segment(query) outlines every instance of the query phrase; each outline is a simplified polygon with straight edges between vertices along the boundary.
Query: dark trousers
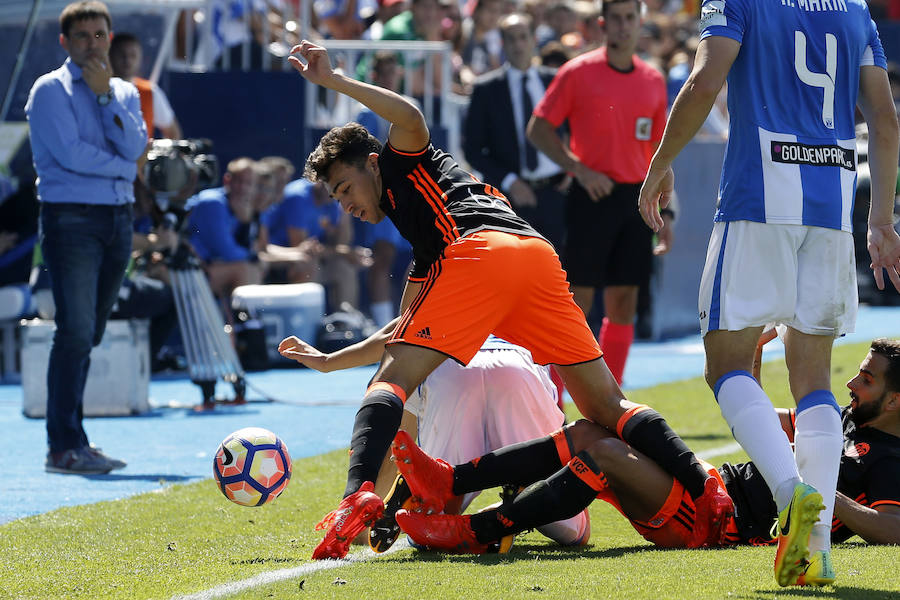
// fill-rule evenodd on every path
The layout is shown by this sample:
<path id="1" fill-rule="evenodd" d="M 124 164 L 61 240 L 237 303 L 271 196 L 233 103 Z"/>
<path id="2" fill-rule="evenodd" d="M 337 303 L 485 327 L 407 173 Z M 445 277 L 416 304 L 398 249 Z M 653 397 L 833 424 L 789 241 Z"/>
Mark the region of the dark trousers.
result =
<path id="1" fill-rule="evenodd" d="M 50 354 L 47 378 L 48 400 L 46 425 L 50 452 L 58 452 L 86 446 L 89 440 L 82 426 L 83 410 L 83 394 L 90 362 L 90 350 L 102 340 L 107 319 L 116 300 L 131 251 L 132 209 L 130 204 L 118 206 L 43 203 L 41 208 L 39 237 L 45 263 L 49 272 L 56 311 L 56 329 Z"/>
<path id="2" fill-rule="evenodd" d="M 556 188 L 563 177 L 551 178 L 551 182 L 546 184 L 532 187 L 537 199 L 537 206 L 516 206 L 515 211 L 539 232 L 543 236 L 552 243 L 557 253 L 561 254 L 565 246 L 566 230 L 565 210 L 566 194 Z"/>

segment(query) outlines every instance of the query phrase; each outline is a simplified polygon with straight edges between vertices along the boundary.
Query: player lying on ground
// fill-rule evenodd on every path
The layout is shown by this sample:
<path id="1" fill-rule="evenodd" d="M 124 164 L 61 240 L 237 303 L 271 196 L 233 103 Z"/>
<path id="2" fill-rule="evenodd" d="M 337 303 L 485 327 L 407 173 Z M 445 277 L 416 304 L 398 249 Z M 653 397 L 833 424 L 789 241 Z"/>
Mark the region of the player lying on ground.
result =
<path id="1" fill-rule="evenodd" d="M 764 544 L 773 542 L 770 529 L 778 514 L 770 491 L 753 463 L 707 467 L 734 500 L 735 514 L 728 522 L 726 539 L 697 540 L 693 532 L 700 517 L 682 486 L 652 461 L 597 425 L 581 420 L 564 429 L 574 456 L 570 459 L 551 436 L 499 450 L 455 467 L 425 455 L 403 431 L 398 432 L 393 447 L 394 460 L 425 512 L 397 511 L 396 520 L 415 542 L 432 548 L 457 552 L 478 553 L 501 538 L 578 512 L 598 497 L 614 505 L 644 538 L 659 546 L 687 548 L 739 544 Z M 851 404 L 842 412 L 844 444 L 831 538 L 841 542 L 856 534 L 871 543 L 900 543 L 900 341 L 875 340 L 857 375 L 848 382 Z M 512 501 L 494 510 L 472 515 L 427 514 L 439 510 L 456 495 L 507 483 L 530 486 Z M 805 565 L 796 585 L 827 585 L 835 580 L 829 553 L 817 552 Z M 794 410 L 778 409 L 785 433 L 793 440 Z"/>
<path id="2" fill-rule="evenodd" d="M 499 448 L 547 435 L 560 437 L 566 418 L 556 403 L 557 390 L 550 377 L 549 367 L 536 365 L 527 350 L 491 335 L 470 363 L 464 367 L 453 361 L 446 361 L 431 373 L 409 398 L 405 406 L 401 428 L 417 438 L 421 448 L 430 455 L 454 464 L 467 462 Z M 393 516 L 399 508 L 412 506 L 409 488 L 397 471 L 388 452 L 375 486 L 376 493 L 384 498 L 385 515 L 370 527 L 369 544 L 377 552 L 385 552 L 401 533 Z M 564 546 L 585 545 L 590 537 L 589 515 L 587 509 L 570 518 L 541 526 L 537 529 L 547 537 Z M 481 491 L 472 491 L 445 508 L 446 513 L 462 513 Z M 512 545 L 512 536 L 506 536 L 492 550 L 506 552 Z M 504 490 L 504 496 L 516 493 L 520 489 L 511 487 Z"/>
<path id="3" fill-rule="evenodd" d="M 404 408 L 401 427 L 415 436 L 416 430 L 422 448 L 430 454 L 455 464 L 465 462 L 498 448 L 548 434 L 559 435 L 566 418 L 557 405 L 555 387 L 550 378 L 548 367 L 536 365 L 528 351 L 491 335 L 469 364 L 463 367 L 454 361 L 446 361 L 431 373 L 409 398 Z M 400 532 L 393 515 L 410 497 L 409 490 L 387 453 L 375 484 L 375 493 L 384 499 L 385 514 L 370 527 L 368 541 L 375 552 L 384 552 L 395 542 Z M 572 518 L 542 526 L 540 532 L 562 545 L 583 545 L 588 541 L 590 533 L 589 517 L 586 509 Z M 326 357 L 312 346 L 294 336 L 283 341 L 282 348 L 292 348 L 284 355 L 296 359 L 302 348 L 310 364 L 316 364 L 314 356 Z M 448 512 L 463 512 L 479 491 L 460 498 Z M 511 545 L 512 536 L 497 545 L 497 551 L 507 551 Z"/>
<path id="4" fill-rule="evenodd" d="M 349 78 L 333 70 L 326 49 L 306 41 L 292 49 L 291 63 L 308 81 L 354 98 L 392 124 L 384 147 L 360 125 L 353 123 L 328 131 L 306 162 L 305 177 L 323 183 L 347 213 L 373 224 L 388 216 L 413 248 L 414 265 L 401 302 L 402 319 L 365 340 L 373 353 L 383 353 L 380 366 L 356 416 L 346 488 L 332 523 L 312 557 L 319 558 L 344 557 L 353 538 L 383 512 L 382 500 L 371 491 L 384 456 L 398 428 L 407 396 L 448 356 L 466 365 L 491 332 L 528 349 L 538 364 L 555 363 L 579 411 L 590 420 L 604 426 L 653 459 L 686 487 L 701 513 L 711 513 L 716 536 L 734 507 L 690 451 L 656 411 L 627 401 L 603 360 L 601 351 L 571 293 L 554 248 L 512 210 L 507 200 L 494 186 L 481 182 L 460 168 L 449 155 L 434 147 L 423 115 L 415 105 L 396 93 Z"/>

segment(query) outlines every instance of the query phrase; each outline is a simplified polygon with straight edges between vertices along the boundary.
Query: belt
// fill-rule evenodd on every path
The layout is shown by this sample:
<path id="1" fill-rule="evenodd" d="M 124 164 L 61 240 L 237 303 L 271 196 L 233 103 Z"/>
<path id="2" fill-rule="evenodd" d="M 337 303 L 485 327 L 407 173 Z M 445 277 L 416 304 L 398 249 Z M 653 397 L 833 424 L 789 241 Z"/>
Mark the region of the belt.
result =
<path id="1" fill-rule="evenodd" d="M 537 179 L 527 179 L 523 178 L 523 181 L 533 188 L 540 188 L 558 184 L 565 178 L 565 172 L 546 177 Z"/>

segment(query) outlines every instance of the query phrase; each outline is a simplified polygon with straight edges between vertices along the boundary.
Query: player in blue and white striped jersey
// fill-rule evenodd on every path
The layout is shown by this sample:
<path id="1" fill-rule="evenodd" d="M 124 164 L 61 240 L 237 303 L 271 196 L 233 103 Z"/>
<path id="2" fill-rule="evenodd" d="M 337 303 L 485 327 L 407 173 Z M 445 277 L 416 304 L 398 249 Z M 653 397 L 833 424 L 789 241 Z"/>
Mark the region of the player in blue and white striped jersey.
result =
<path id="1" fill-rule="evenodd" d="M 850 220 L 856 187 L 854 112 L 858 104 L 869 126 L 869 161 L 873 182 L 867 241 L 877 286 L 884 289 L 883 269 L 900 292 L 900 240 L 891 223 L 900 134 L 889 86 L 882 46 L 864 0 L 706 0 L 701 11 L 701 41 L 692 73 L 674 103 L 662 142 L 652 161 L 641 192 L 640 211 L 654 231 L 664 225 L 657 211 L 668 203 L 675 184 L 671 162 L 699 129 L 727 76 L 730 131 L 714 224 L 700 288 L 699 311 L 706 352 L 706 378 L 734 435 L 759 468 L 777 501 L 780 528 L 774 575 L 781 586 L 800 583 L 822 585 L 834 582 L 829 535 L 841 448 L 840 412 L 829 385 L 832 339 L 854 329 L 857 306 L 856 278 Z M 750 374 L 755 346 L 764 325 L 774 322 L 787 326 L 785 342 L 791 389 L 797 403 L 795 458 L 768 398 Z"/>

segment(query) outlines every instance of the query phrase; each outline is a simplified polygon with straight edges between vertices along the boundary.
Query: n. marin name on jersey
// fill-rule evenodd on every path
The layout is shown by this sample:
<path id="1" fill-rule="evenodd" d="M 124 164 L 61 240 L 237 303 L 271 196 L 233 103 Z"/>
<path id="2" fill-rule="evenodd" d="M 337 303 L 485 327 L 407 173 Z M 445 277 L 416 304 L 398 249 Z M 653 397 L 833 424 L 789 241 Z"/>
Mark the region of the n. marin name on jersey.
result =
<path id="1" fill-rule="evenodd" d="M 887 68 L 884 52 L 865 0 L 706 0 L 701 9 L 700 38 L 728 37 L 741 45 L 727 78 L 730 127 L 715 220 L 807 225 L 852 231 L 851 215 L 856 190 L 855 113 L 861 67 L 870 66 Z"/>
<path id="2" fill-rule="evenodd" d="M 843 0 L 781 0 L 782 6 L 791 7 L 799 7 L 800 9 L 812 12 L 833 11 L 848 12 L 847 3 Z"/>

